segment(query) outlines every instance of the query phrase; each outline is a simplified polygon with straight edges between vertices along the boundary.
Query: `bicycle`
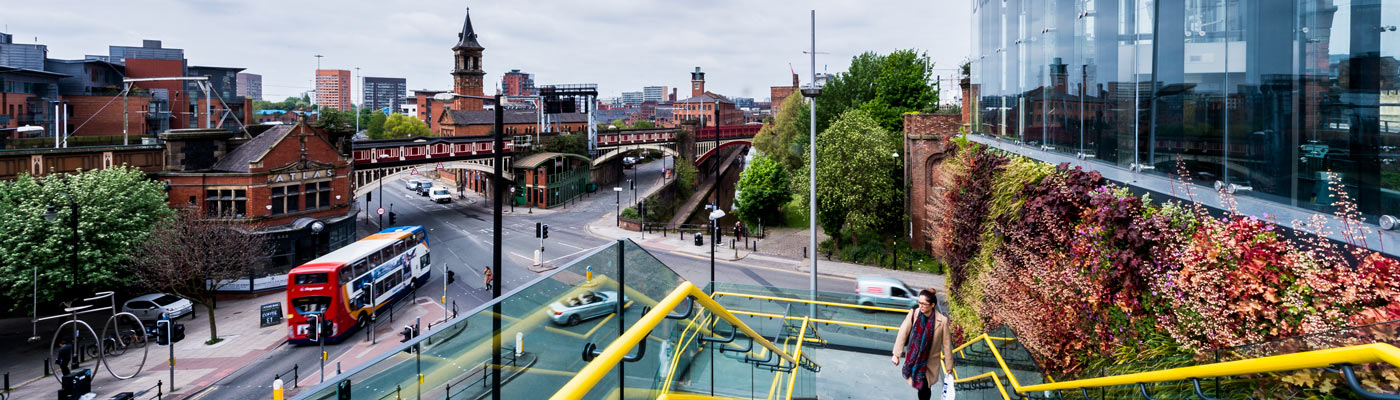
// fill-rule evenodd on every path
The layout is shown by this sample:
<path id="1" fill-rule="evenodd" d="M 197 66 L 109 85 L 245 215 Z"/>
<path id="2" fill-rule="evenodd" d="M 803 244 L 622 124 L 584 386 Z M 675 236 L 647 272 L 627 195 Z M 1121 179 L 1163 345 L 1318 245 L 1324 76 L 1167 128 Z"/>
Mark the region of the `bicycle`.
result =
<path id="1" fill-rule="evenodd" d="M 140 373 L 148 359 L 149 349 L 145 347 L 145 337 L 137 332 L 147 332 L 144 324 L 133 313 L 116 311 L 114 293 L 110 291 L 98 292 L 95 297 L 83 299 L 86 303 L 107 298 L 111 301 L 111 306 L 93 309 L 91 304 L 72 306 L 72 302 L 64 303 L 66 314 L 34 319 L 32 323 L 68 316 L 69 320 L 64 322 L 56 329 L 50 345 L 50 356 L 55 355 L 58 342 L 66 327 L 72 325 L 72 336 L 70 342 L 74 344 L 75 353 L 81 352 L 89 358 L 96 358 L 97 365 L 103 365 L 112 376 L 122 380 L 129 379 Z M 144 349 L 141 361 L 132 374 L 124 376 L 115 372 L 105 358 L 109 354 L 116 356 L 124 353 L 129 346 L 139 347 Z M 110 333 L 112 335 L 101 336 L 87 323 L 77 318 L 78 314 L 111 310 L 113 314 L 108 317 L 102 328 L 103 335 Z M 119 317 L 125 317 L 135 322 L 137 330 L 121 329 L 122 323 Z M 83 342 L 80 327 L 86 330 L 96 342 L 90 345 Z M 62 385 L 62 377 L 55 373 L 55 377 Z"/>

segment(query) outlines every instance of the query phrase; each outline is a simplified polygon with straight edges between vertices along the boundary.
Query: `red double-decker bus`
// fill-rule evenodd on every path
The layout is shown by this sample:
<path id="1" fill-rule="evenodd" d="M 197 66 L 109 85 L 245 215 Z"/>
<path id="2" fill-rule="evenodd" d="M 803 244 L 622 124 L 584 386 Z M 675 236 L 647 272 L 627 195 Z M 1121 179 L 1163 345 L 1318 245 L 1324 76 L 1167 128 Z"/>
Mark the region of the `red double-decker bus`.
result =
<path id="1" fill-rule="evenodd" d="M 328 324 L 324 332 L 326 342 L 338 342 L 357 329 L 367 326 L 372 312 L 407 295 L 415 285 L 423 285 L 429 278 L 431 269 L 426 231 L 420 225 L 388 228 L 291 270 L 288 275 L 287 298 L 291 310 L 287 319 L 289 343 L 298 344 L 315 343 L 314 318 L 319 318 Z"/>

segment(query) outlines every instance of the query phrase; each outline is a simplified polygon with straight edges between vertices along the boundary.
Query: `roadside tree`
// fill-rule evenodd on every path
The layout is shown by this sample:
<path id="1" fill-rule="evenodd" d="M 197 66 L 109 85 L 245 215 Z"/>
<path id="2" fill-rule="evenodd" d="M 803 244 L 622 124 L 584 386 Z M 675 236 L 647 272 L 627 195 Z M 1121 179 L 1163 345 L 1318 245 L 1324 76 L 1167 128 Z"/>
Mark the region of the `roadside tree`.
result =
<path id="1" fill-rule="evenodd" d="M 739 196 L 736 200 L 735 211 L 740 219 L 751 222 L 756 222 L 760 220 L 773 221 L 779 221 L 778 207 L 787 203 L 791 198 L 787 173 L 785 167 L 765 154 L 761 154 L 754 157 L 753 161 L 743 172 L 736 188 L 739 192 Z"/>
<path id="2" fill-rule="evenodd" d="M 174 294 L 188 299 L 206 308 L 210 330 L 209 344 L 218 343 L 215 309 L 215 294 L 222 287 L 241 277 L 265 262 L 270 250 L 263 237 L 252 233 L 234 219 L 204 219 L 195 209 L 180 209 L 173 218 L 168 218 L 152 232 L 151 237 L 141 245 L 142 256 L 133 259 L 133 274 L 142 286 L 157 291 Z"/>
<path id="3" fill-rule="evenodd" d="M 166 204 L 166 194 L 160 182 L 149 180 L 141 170 L 125 166 L 70 174 L 54 174 L 39 179 L 22 173 L 14 181 L 0 182 L 0 238 L 0 282 L 0 292 L 9 300 L 8 311 L 28 308 L 34 289 L 34 272 L 38 273 L 38 303 L 43 304 L 71 300 L 68 296 L 81 296 L 107 290 L 119 290 L 133 284 L 127 266 L 142 243 L 146 241 L 151 227 L 171 213 Z M 69 222 L 73 212 L 69 197 L 78 208 L 78 226 L 76 238 Z M 77 252 L 76 267 L 71 260 L 74 245 Z M 50 222 L 43 214 L 51 210 L 55 214 Z"/>
<path id="4" fill-rule="evenodd" d="M 875 232 L 898 225 L 890 223 L 901 221 L 903 193 L 896 180 L 899 169 L 899 159 L 891 156 L 900 149 L 884 138 L 889 134 L 864 110 L 847 110 L 817 140 L 817 219 L 829 234 L 835 235 L 839 232 L 850 237 L 852 243 L 857 243 L 859 234 Z"/>

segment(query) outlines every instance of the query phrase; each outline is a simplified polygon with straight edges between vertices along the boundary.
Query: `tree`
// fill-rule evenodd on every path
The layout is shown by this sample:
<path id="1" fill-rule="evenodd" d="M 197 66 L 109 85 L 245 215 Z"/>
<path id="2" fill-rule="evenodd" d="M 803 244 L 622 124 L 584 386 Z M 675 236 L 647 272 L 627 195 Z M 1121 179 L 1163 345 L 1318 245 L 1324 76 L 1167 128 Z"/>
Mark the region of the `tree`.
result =
<path id="1" fill-rule="evenodd" d="M 633 129 L 652 129 L 657 126 L 651 121 L 642 120 L 637 122 L 630 127 Z"/>
<path id="2" fill-rule="evenodd" d="M 692 161 L 684 157 L 680 157 L 675 160 L 676 182 L 678 199 L 688 199 L 694 192 L 698 177 L 698 172 L 694 166 Z"/>
<path id="3" fill-rule="evenodd" d="M 331 108 L 323 108 L 313 126 L 322 129 L 332 137 L 351 135 L 355 134 L 354 116 L 351 112 L 338 110 Z"/>
<path id="4" fill-rule="evenodd" d="M 416 118 L 401 114 L 393 114 L 388 116 L 383 124 L 384 138 L 404 138 L 420 136 L 435 136 L 431 131 L 427 124 Z"/>
<path id="5" fill-rule="evenodd" d="M 787 97 L 782 104 L 779 114 L 772 123 L 764 126 L 756 136 L 754 140 L 754 147 L 781 164 L 786 170 L 791 171 L 801 168 L 810 130 L 810 108 L 800 95 L 793 95 Z"/>
<path id="6" fill-rule="evenodd" d="M 383 138 L 385 134 L 384 126 L 387 120 L 387 116 L 382 113 L 374 113 L 369 116 L 366 124 L 367 136 L 373 139 Z"/>
<path id="7" fill-rule="evenodd" d="M 910 49 L 896 51 L 887 55 L 869 52 L 853 57 L 848 72 L 836 74 L 827 81 L 818 100 L 817 115 L 817 127 L 819 132 L 824 132 L 836 118 L 851 108 L 862 108 L 888 132 L 903 133 L 903 114 L 911 111 L 928 112 L 936 110 L 939 97 L 939 92 L 933 73 L 934 64 L 925 53 Z"/>
<path id="8" fill-rule="evenodd" d="M 754 157 L 753 162 L 743 171 L 736 188 L 739 192 L 739 196 L 736 200 L 735 211 L 738 217 L 746 221 L 755 222 L 761 219 L 769 221 L 778 221 L 778 207 L 790 201 L 792 196 L 789 192 L 789 182 L 785 167 L 764 153 Z"/>
<path id="9" fill-rule="evenodd" d="M 9 300 L 9 311 L 24 309 L 32 295 L 34 269 L 38 271 L 39 303 L 66 301 L 65 295 L 91 294 L 99 291 L 123 289 L 132 283 L 126 265 L 133 257 L 133 250 L 146 240 L 152 226 L 170 214 L 163 186 L 158 182 L 147 179 L 145 173 L 136 168 L 122 166 L 73 174 L 54 174 L 38 179 L 26 174 L 19 175 L 14 181 L 0 182 L 0 239 L 0 290 Z M 68 222 L 73 212 L 68 197 L 80 208 L 76 241 Z M 75 243 L 78 251 L 75 279 L 70 258 Z M 57 214 L 52 223 L 42 216 L 51 207 Z"/>
<path id="10" fill-rule="evenodd" d="M 850 235 L 854 243 L 859 233 L 871 233 L 897 224 L 902 214 L 902 191 L 896 180 L 899 169 L 899 158 L 892 156 L 900 150 L 885 138 L 888 134 L 865 110 L 847 110 L 817 140 L 817 218 L 829 234 L 836 235 L 838 231 Z"/>
<path id="11" fill-rule="evenodd" d="M 543 151 L 583 155 L 588 156 L 588 135 L 584 133 L 577 133 L 573 134 L 565 133 L 561 134 L 545 137 L 542 144 Z"/>
<path id="12" fill-rule="evenodd" d="M 133 259 L 133 274 L 141 285 L 155 291 L 170 293 L 186 298 L 206 308 L 210 329 L 209 345 L 218 341 L 214 301 L 218 290 L 266 262 L 270 250 L 263 236 L 252 233 L 233 219 L 202 219 L 194 208 L 178 210 L 173 218 L 167 218 L 141 246 L 142 256 Z"/>

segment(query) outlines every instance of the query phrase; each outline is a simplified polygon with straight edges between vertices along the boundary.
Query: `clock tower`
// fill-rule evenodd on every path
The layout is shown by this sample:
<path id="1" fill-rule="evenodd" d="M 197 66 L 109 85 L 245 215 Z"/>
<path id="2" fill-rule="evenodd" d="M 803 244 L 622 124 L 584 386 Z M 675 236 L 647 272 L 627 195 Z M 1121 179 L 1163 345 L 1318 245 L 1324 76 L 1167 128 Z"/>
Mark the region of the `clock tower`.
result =
<path id="1" fill-rule="evenodd" d="M 453 48 L 455 66 L 452 72 L 454 84 L 454 93 L 465 95 L 484 96 L 483 83 L 485 73 L 481 66 L 482 53 L 484 49 L 478 42 L 470 18 L 470 12 L 468 7 L 463 29 L 459 34 L 459 41 Z M 452 109 L 459 110 L 484 110 L 484 101 L 480 99 L 464 98 L 459 97 L 452 102 Z"/>

